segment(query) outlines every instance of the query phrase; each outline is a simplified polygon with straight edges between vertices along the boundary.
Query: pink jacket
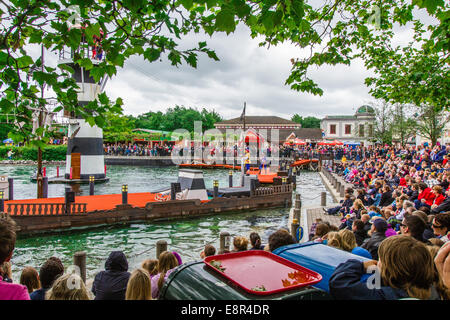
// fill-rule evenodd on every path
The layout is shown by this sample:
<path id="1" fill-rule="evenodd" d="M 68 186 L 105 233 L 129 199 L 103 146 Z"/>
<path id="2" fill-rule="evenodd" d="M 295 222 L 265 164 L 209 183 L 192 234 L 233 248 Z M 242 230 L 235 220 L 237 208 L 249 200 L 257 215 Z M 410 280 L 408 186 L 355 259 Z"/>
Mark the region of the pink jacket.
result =
<path id="1" fill-rule="evenodd" d="M 23 285 L 4 282 L 2 277 L 0 275 L 0 300 L 30 300 L 30 298 L 28 292 L 27 287 Z"/>

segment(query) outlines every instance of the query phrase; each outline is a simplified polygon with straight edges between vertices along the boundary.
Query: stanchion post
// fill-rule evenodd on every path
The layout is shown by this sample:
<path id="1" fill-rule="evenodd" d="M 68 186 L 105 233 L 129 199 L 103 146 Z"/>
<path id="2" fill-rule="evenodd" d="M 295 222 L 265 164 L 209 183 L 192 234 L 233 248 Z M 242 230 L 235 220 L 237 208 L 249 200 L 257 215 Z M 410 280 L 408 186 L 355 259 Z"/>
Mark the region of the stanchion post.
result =
<path id="1" fill-rule="evenodd" d="M 167 251 L 167 246 L 168 248 L 167 241 L 163 240 L 158 240 L 156 244 L 156 259 L 159 259 L 160 254 L 165 251 Z"/>
<path id="2" fill-rule="evenodd" d="M 8 196 L 8 200 L 13 200 L 14 198 L 14 179 L 12 178 L 8 178 L 8 192 L 9 190 Z"/>
<path id="3" fill-rule="evenodd" d="M 4 212 L 4 191 L 0 191 L 0 212 Z"/>
<path id="4" fill-rule="evenodd" d="M 229 170 L 229 186 L 230 188 L 233 187 L 233 170 Z"/>
<path id="5" fill-rule="evenodd" d="M 78 267 L 80 272 L 80 276 L 85 284 L 86 282 L 86 252 L 84 251 L 79 251 L 74 254 L 73 260 L 73 264 Z"/>
<path id="6" fill-rule="evenodd" d="M 341 185 L 340 192 L 340 197 L 344 197 L 345 195 L 345 186 L 343 185 Z"/>
<path id="7" fill-rule="evenodd" d="M 340 192 L 341 184 L 341 182 L 339 181 L 337 181 L 336 186 L 336 190 Z"/>
<path id="8" fill-rule="evenodd" d="M 326 206 L 326 192 L 321 192 L 321 206 Z"/>
<path id="9" fill-rule="evenodd" d="M 213 197 L 216 198 L 218 197 L 219 183 L 219 181 L 218 180 L 214 180 L 213 183 Z"/>
<path id="10" fill-rule="evenodd" d="M 225 252 L 230 250 L 230 234 L 227 232 L 225 231 L 220 233 L 220 245 L 219 252 L 217 253 L 221 254 Z"/>
<path id="11" fill-rule="evenodd" d="M 95 177 L 91 175 L 90 177 L 89 175 L 89 195 L 94 195 L 95 178 Z"/>
<path id="12" fill-rule="evenodd" d="M 57 175 L 58 178 L 59 176 L 59 167 L 58 165 L 56 169 Z"/>
<path id="13" fill-rule="evenodd" d="M 128 185 L 122 185 L 122 204 L 128 204 Z"/>

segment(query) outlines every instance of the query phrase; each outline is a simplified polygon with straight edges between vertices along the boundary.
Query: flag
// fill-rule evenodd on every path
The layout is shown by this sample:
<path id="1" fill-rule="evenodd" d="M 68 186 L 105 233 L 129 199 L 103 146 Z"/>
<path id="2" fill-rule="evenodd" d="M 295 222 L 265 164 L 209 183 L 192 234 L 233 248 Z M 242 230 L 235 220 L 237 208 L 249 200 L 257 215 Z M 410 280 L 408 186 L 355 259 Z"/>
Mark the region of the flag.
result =
<path id="1" fill-rule="evenodd" d="M 240 121 L 243 121 L 245 116 L 246 103 L 244 101 L 244 106 L 243 111 L 240 117 Z"/>

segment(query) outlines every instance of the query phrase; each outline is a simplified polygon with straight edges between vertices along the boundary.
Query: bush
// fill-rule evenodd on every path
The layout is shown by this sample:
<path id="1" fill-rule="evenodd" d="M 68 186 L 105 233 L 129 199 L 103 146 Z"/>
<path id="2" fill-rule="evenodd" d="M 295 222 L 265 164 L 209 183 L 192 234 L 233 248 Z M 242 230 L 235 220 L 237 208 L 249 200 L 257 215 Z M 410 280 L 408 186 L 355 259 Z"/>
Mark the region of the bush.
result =
<path id="1" fill-rule="evenodd" d="M 21 147 L 11 146 L 0 146 L 0 159 L 8 159 L 7 154 L 9 150 L 13 150 L 12 160 L 31 160 L 36 161 L 37 157 L 38 151 L 36 147 L 29 147 L 25 146 Z M 48 145 L 42 152 L 42 159 L 49 161 L 63 161 L 66 159 L 67 145 Z"/>

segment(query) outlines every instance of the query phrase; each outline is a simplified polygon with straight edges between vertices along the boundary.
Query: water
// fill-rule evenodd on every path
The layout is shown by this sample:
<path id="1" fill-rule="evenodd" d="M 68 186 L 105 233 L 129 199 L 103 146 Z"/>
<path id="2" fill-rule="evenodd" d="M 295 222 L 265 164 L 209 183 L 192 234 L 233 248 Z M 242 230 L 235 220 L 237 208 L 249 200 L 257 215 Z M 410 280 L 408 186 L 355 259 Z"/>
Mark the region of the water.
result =
<path id="1" fill-rule="evenodd" d="M 103 270 L 105 261 L 111 251 L 122 250 L 129 259 L 129 269 L 132 270 L 140 265 L 143 260 L 156 257 L 155 243 L 159 240 L 166 240 L 170 251 L 178 252 L 184 262 L 198 260 L 205 243 L 210 243 L 219 249 L 219 233 L 226 230 L 233 236 L 247 236 L 254 231 L 260 233 L 263 243 L 267 243 L 269 235 L 280 227 L 288 228 L 289 208 L 278 208 L 244 213 L 235 213 L 166 222 L 135 223 L 128 226 L 112 227 L 53 235 L 41 235 L 28 238 L 18 238 L 12 261 L 14 282 L 17 281 L 24 266 L 32 266 L 38 269 L 49 256 L 59 257 L 66 267 L 72 264 L 75 251 L 87 251 L 87 278 L 93 278 L 98 271 Z M 177 180 L 178 172 L 177 167 L 168 167 L 156 168 L 136 166 L 108 166 L 107 171 L 110 182 L 95 185 L 95 194 L 120 193 L 122 184 L 128 184 L 129 192 L 144 192 L 168 186 Z M 35 171 L 35 166 L 1 166 L 0 175 L 7 175 L 14 178 L 14 199 L 36 198 L 36 184 L 31 182 L 29 178 Z M 302 193 L 302 206 L 320 205 L 320 193 L 326 190 L 316 172 L 301 172 L 297 179 L 297 192 Z M 219 185 L 228 186 L 228 170 L 203 170 L 206 187 L 211 189 L 213 180 L 219 180 Z M 49 184 L 49 197 L 60 197 L 64 195 L 65 184 Z M 89 185 L 78 185 L 77 195 L 89 195 Z M 47 166 L 47 176 L 56 175 L 56 166 Z M 239 172 L 235 171 L 233 184 L 237 186 L 239 179 Z M 331 203 L 331 197 L 327 192 L 327 203 Z"/>

